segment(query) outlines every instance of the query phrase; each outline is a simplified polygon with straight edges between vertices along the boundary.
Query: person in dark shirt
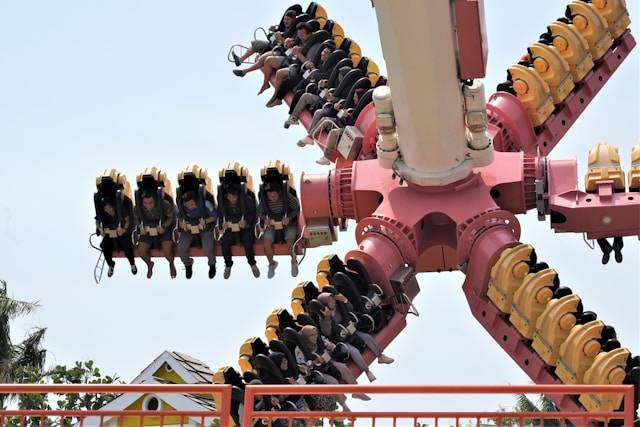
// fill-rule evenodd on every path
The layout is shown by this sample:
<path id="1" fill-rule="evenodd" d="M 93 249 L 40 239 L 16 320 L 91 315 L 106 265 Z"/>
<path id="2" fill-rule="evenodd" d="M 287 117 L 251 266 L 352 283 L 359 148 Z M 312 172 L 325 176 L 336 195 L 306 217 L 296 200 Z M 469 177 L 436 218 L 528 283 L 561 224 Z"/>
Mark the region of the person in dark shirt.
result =
<path id="1" fill-rule="evenodd" d="M 145 193 L 142 198 L 141 216 L 136 209 L 136 224 L 139 228 L 140 236 L 138 247 L 139 255 L 147 265 L 147 278 L 152 278 L 154 262 L 151 259 L 150 249 L 155 245 L 160 246 L 163 256 L 169 261 L 170 273 L 171 278 L 175 278 L 177 273 L 174 263 L 174 248 L 172 236 L 172 230 L 175 225 L 176 217 L 174 207 L 169 201 L 163 199 L 161 207 L 157 205 L 153 194 Z"/>
<path id="2" fill-rule="evenodd" d="M 100 204 L 102 208 L 100 218 L 96 217 L 96 225 L 98 234 L 103 237 L 100 245 L 108 267 L 108 278 L 113 276 L 115 264 L 112 254 L 116 247 L 122 249 L 130 264 L 132 274 L 137 274 L 137 268 L 135 264 L 133 245 L 131 238 L 133 223 L 133 207 L 131 202 L 125 198 L 123 203 L 124 217 L 124 223 L 120 224 L 116 211 L 114 199 L 107 197 L 103 197 Z"/>
<path id="3" fill-rule="evenodd" d="M 290 194 L 283 196 L 283 190 L 282 186 L 272 182 L 267 182 L 264 188 L 266 195 L 266 200 L 262 201 L 258 208 L 258 215 L 265 227 L 263 238 L 265 253 L 269 263 L 268 268 L 268 278 L 273 278 L 275 274 L 275 270 L 278 264 L 274 259 L 274 255 L 273 244 L 276 237 L 276 231 L 281 229 L 284 234 L 284 239 L 287 245 L 288 252 L 291 256 L 291 276 L 296 277 L 298 273 L 298 262 L 293 248 L 297 235 L 298 218 L 300 210 L 300 206 L 297 198 Z"/>
<path id="4" fill-rule="evenodd" d="M 255 278 L 259 277 L 260 273 L 259 269 L 256 264 L 254 253 L 255 234 L 254 229 L 256 222 L 256 211 L 255 200 L 247 194 L 241 194 L 239 186 L 231 185 L 227 189 L 220 202 L 218 208 L 218 217 L 222 224 L 224 231 L 220 242 L 222 250 L 225 266 L 223 278 L 228 279 L 231 273 L 231 268 L 233 264 L 232 255 L 232 247 L 239 239 L 245 250 L 245 255 Z M 243 203 L 241 203 L 240 197 L 244 197 Z"/>
<path id="5" fill-rule="evenodd" d="M 232 52 L 232 55 L 236 66 L 240 67 L 245 60 L 255 53 L 260 54 L 259 59 L 253 64 L 245 69 L 234 69 L 233 72 L 236 76 L 242 77 L 247 74 L 263 67 L 266 59 L 274 54 L 272 49 L 278 45 L 282 45 L 287 38 L 293 38 L 295 35 L 295 30 L 296 12 L 292 10 L 288 10 L 283 17 L 283 26 L 282 31 L 278 31 L 278 26 L 274 25 L 269 28 L 269 41 L 259 40 L 251 40 L 250 47 L 243 55 L 239 56 Z"/>
<path id="6" fill-rule="evenodd" d="M 192 276 L 193 259 L 189 257 L 189 250 L 192 244 L 194 237 L 199 237 L 204 254 L 208 258 L 209 272 L 208 274 L 209 278 L 215 277 L 216 270 L 215 263 L 215 239 L 213 233 L 213 225 L 216 220 L 216 211 L 214 203 L 210 200 L 205 200 L 204 205 L 206 212 L 201 212 L 201 208 L 198 206 L 195 193 L 191 192 L 186 192 L 179 203 L 183 203 L 184 218 L 180 218 L 178 222 L 180 233 L 177 248 L 177 252 L 182 261 L 185 266 L 185 276 L 189 280 Z"/>

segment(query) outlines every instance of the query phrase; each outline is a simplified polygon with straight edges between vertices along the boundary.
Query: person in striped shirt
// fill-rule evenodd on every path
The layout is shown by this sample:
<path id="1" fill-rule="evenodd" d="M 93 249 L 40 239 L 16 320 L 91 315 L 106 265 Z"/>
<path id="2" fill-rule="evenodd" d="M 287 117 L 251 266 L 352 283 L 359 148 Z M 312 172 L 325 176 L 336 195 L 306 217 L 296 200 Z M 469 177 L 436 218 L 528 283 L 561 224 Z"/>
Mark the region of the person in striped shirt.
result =
<path id="1" fill-rule="evenodd" d="M 297 235 L 298 218 L 300 210 L 300 204 L 296 197 L 291 194 L 283 194 L 283 188 L 281 184 L 273 182 L 267 182 L 263 188 L 267 198 L 262 198 L 258 207 L 258 216 L 264 225 L 265 229 L 262 237 L 264 242 L 265 252 L 268 262 L 268 278 L 273 278 L 278 264 L 274 259 L 273 244 L 276 238 L 276 232 L 281 229 L 284 234 L 284 239 L 287 245 L 288 251 L 291 255 L 291 276 L 296 277 L 298 273 L 298 264 L 296 255 L 294 251 L 294 245 Z"/>

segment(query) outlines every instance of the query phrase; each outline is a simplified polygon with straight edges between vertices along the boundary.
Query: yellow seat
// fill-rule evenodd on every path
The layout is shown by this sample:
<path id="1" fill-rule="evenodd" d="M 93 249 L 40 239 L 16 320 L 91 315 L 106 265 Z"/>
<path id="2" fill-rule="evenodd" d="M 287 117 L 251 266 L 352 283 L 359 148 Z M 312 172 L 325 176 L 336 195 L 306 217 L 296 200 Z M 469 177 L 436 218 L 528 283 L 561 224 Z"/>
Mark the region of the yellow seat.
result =
<path id="1" fill-rule="evenodd" d="M 541 43 L 535 43 L 530 46 L 528 50 L 533 66 L 547 84 L 548 84 L 554 104 L 559 104 L 568 96 L 575 87 L 568 64 L 555 47 Z"/>
<path id="2" fill-rule="evenodd" d="M 295 178 L 288 165 L 283 162 L 279 160 L 272 160 L 260 169 L 260 175 L 263 180 L 269 170 L 274 169 L 282 176 L 287 176 L 288 185 L 290 189 L 295 189 Z"/>
<path id="3" fill-rule="evenodd" d="M 556 20 L 547 27 L 552 37 L 553 45 L 568 64 L 574 82 L 582 81 L 585 75 L 594 67 L 593 58 L 589 49 L 589 45 L 585 39 L 573 24 L 567 24 Z"/>
<path id="4" fill-rule="evenodd" d="M 131 186 L 127 179 L 125 174 L 121 173 L 115 169 L 106 169 L 101 174 L 96 177 L 96 186 L 99 190 L 103 184 L 103 183 L 110 182 L 114 184 L 118 189 L 122 190 L 123 195 L 132 201 L 133 200 Z"/>
<path id="5" fill-rule="evenodd" d="M 601 350 L 601 345 L 599 341 L 605 324 L 599 320 L 595 320 L 582 325 L 577 325 L 572 328 L 566 340 L 561 344 L 555 372 L 558 377 L 566 384 L 582 384 L 583 380 L 584 374 L 593 362 L 596 356 Z"/>
<path id="6" fill-rule="evenodd" d="M 206 191 L 211 194 L 214 194 L 212 182 L 207 170 L 195 164 L 186 166 L 183 170 L 178 173 L 178 181 L 181 182 L 186 176 L 193 175 L 196 179 L 204 181 Z"/>
<path id="7" fill-rule="evenodd" d="M 557 277 L 557 273 L 552 269 L 547 268 L 537 272 L 528 274 L 524 279 L 521 286 L 515 292 L 511 309 L 510 321 L 520 333 L 524 337 L 532 340 L 537 320 L 553 296 L 552 288 Z"/>
<path id="8" fill-rule="evenodd" d="M 378 66 L 374 61 L 370 59 L 367 66 L 367 70 L 366 75 L 369 79 L 371 83 L 372 87 L 376 84 L 380 75 L 380 70 Z"/>
<path id="9" fill-rule="evenodd" d="M 246 183 L 246 186 L 249 191 L 255 194 L 253 183 L 253 179 L 247 167 L 243 166 L 238 162 L 230 162 L 224 167 L 219 171 L 219 179 L 223 179 L 227 174 L 231 173 L 237 175 L 240 179 Z"/>
<path id="10" fill-rule="evenodd" d="M 352 39 L 349 49 L 348 55 L 352 62 L 354 68 L 355 67 L 356 67 L 360 61 L 360 60 L 362 56 L 362 52 L 360 46 L 353 40 Z"/>
<path id="11" fill-rule="evenodd" d="M 640 191 L 640 144 L 636 144 L 632 146 L 631 157 L 631 167 L 629 171 L 628 181 L 629 183 L 629 191 Z"/>
<path id="12" fill-rule="evenodd" d="M 592 0 L 593 5 L 606 21 L 610 32 L 613 38 L 616 39 L 621 36 L 630 24 L 629 14 L 624 0 Z"/>
<path id="13" fill-rule="evenodd" d="M 534 127 L 540 126 L 551 114 L 555 108 L 548 85 L 534 68 L 517 64 L 509 67 L 509 71 L 513 84 L 513 88 L 517 97 L 522 103 L 527 111 L 530 119 Z"/>
<path id="14" fill-rule="evenodd" d="M 146 168 L 140 173 L 136 177 L 136 181 L 138 185 L 141 185 L 145 177 L 150 177 L 159 183 L 162 188 L 165 195 L 172 199 L 173 199 L 173 193 L 171 183 L 168 179 L 166 173 L 157 167 L 153 166 L 154 167 Z"/>
<path id="15" fill-rule="evenodd" d="M 324 7 L 318 4 L 317 3 L 314 19 L 315 19 L 319 22 L 320 26 L 320 28 L 324 28 L 325 25 L 328 19 L 328 15 Z"/>
<path id="16" fill-rule="evenodd" d="M 487 295 L 492 302 L 504 313 L 510 313 L 514 294 L 523 281 L 525 277 L 529 272 L 529 265 L 527 264 L 533 251 L 533 247 L 527 244 L 521 244 L 514 247 L 506 249 L 502 252 L 498 260 L 492 268 L 488 288 Z"/>
<path id="17" fill-rule="evenodd" d="M 606 21 L 593 4 L 578 0 L 574 0 L 568 6 L 571 13 L 572 23 L 586 40 L 589 46 L 590 51 L 594 60 L 600 60 L 613 44 L 613 40 Z"/>
<path id="18" fill-rule="evenodd" d="M 271 312 L 266 319 L 265 324 L 265 336 L 268 341 L 277 340 L 279 339 L 277 333 L 280 326 L 280 322 L 278 316 L 282 309 L 276 309 Z"/>
<path id="19" fill-rule="evenodd" d="M 622 384 L 626 375 L 625 369 L 630 353 L 628 349 L 624 348 L 618 348 L 608 352 L 602 352 L 597 355 L 591 366 L 584 374 L 584 384 Z M 620 407 L 623 398 L 623 394 L 582 394 L 579 398 L 580 403 L 589 411 L 615 411 Z"/>
<path id="20" fill-rule="evenodd" d="M 555 366 L 561 345 L 568 336 L 570 331 L 576 323 L 576 315 L 577 309 L 580 299 L 577 295 L 572 294 L 558 299 L 553 299 L 546 305 L 545 309 L 537 319 L 532 345 L 533 348 L 548 365 Z"/>
<path id="21" fill-rule="evenodd" d="M 306 304 L 306 299 L 304 289 L 304 285 L 308 282 L 300 282 L 293 290 L 291 296 L 291 305 L 293 316 L 298 316 L 296 315 L 306 312 L 302 304 Z"/>
<path id="22" fill-rule="evenodd" d="M 332 37 L 335 43 L 337 48 L 339 48 L 344 40 L 345 38 L 345 34 L 344 30 L 340 24 L 337 22 L 335 20 L 333 25 L 332 32 Z"/>
<path id="23" fill-rule="evenodd" d="M 599 143 L 590 149 L 588 159 L 588 171 L 585 177 L 585 187 L 587 192 L 592 192 L 597 191 L 597 181 L 609 180 L 613 181 L 615 190 L 620 191 L 625 191 L 625 174 L 620 165 L 619 155 L 617 147 L 606 143 Z"/>
<path id="24" fill-rule="evenodd" d="M 253 365 L 251 363 L 251 359 L 255 356 L 254 351 L 254 344 L 261 338 L 255 337 L 251 337 L 246 339 L 240 347 L 239 352 L 239 359 L 238 363 L 242 372 L 243 373 L 248 371 L 255 372 Z"/>

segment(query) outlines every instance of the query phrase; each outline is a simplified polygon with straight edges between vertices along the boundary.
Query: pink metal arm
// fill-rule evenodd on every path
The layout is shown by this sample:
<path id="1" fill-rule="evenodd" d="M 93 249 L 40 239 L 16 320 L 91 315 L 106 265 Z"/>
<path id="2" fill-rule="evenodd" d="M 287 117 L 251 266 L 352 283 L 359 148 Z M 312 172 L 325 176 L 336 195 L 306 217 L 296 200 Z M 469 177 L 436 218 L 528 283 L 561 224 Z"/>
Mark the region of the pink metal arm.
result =
<path id="1" fill-rule="evenodd" d="M 640 193 L 636 192 L 628 193 L 614 192 L 612 181 L 603 181 L 598 184 L 598 193 L 586 193 L 579 190 L 577 183 L 577 167 L 575 159 L 574 160 L 549 161 L 548 172 L 549 211 L 551 215 L 551 227 L 558 232 L 571 232 L 586 233 L 587 237 L 593 239 L 620 236 L 633 236 L 640 235 Z"/>
<path id="2" fill-rule="evenodd" d="M 490 98 L 487 104 L 487 111 L 490 123 L 489 131 L 494 143 L 494 148 L 499 151 L 522 151 L 531 155 L 548 155 L 562 138 L 629 54 L 636 44 L 635 40 L 628 29 L 617 41 L 614 45 L 584 78 L 562 104 L 558 105 L 555 111 L 535 132 L 524 108 L 516 97 L 506 92 L 496 92 Z"/>

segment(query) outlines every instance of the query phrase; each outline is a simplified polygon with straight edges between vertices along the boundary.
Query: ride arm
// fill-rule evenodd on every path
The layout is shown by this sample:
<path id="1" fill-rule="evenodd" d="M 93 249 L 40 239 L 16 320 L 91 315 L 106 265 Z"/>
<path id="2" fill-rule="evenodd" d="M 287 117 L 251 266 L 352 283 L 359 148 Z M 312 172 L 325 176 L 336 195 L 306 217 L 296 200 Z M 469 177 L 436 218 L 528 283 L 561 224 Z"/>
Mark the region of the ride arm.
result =
<path id="1" fill-rule="evenodd" d="M 587 238 L 594 239 L 621 236 L 640 236 L 640 192 L 614 192 L 613 181 L 598 181 L 596 192 L 588 193 L 579 190 L 576 179 L 576 161 L 550 161 L 548 169 L 549 204 L 548 208 L 551 218 L 551 227 L 557 232 L 563 232 L 586 233 Z"/>

